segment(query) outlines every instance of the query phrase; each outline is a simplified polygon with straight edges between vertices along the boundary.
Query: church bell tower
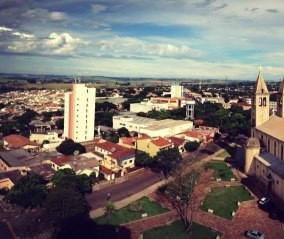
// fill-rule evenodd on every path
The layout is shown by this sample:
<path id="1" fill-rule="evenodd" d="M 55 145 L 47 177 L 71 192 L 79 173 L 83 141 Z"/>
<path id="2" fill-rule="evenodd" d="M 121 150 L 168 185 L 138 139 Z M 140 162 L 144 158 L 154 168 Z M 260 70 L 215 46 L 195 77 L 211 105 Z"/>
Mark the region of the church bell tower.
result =
<path id="1" fill-rule="evenodd" d="M 252 98 L 251 117 L 251 121 L 252 127 L 257 127 L 265 122 L 269 119 L 269 92 L 267 88 L 266 84 L 262 76 L 262 70 L 260 66 L 259 71 L 259 72 L 253 92 Z"/>

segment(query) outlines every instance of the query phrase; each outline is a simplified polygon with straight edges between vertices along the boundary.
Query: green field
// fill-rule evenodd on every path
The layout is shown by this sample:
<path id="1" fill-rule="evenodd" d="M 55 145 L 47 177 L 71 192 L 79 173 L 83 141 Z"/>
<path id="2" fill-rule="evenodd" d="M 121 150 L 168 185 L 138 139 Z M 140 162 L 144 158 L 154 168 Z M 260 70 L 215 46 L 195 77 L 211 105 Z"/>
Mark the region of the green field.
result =
<path id="1" fill-rule="evenodd" d="M 161 205 L 154 201 L 150 201 L 148 197 L 143 197 L 136 202 L 139 202 L 141 206 L 142 204 L 142 211 L 138 212 L 131 212 L 129 211 L 129 207 L 127 206 L 118 210 L 112 215 L 110 219 L 109 224 L 118 225 L 126 223 L 137 220 L 143 218 L 140 216 L 144 213 L 147 213 L 148 217 L 151 216 L 158 215 L 170 211 L 166 208 L 163 208 Z M 97 223 L 102 224 L 108 224 L 107 217 L 103 216 L 96 219 L 95 220 Z"/>
<path id="2" fill-rule="evenodd" d="M 227 166 L 225 162 L 216 160 L 212 160 L 208 162 L 204 165 L 205 170 L 206 169 L 213 169 L 214 171 L 214 177 L 215 179 L 219 178 L 223 181 L 230 181 L 232 177 L 233 178 L 236 179 L 236 178 L 229 167 Z"/>
<path id="3" fill-rule="evenodd" d="M 220 235 L 220 233 L 213 231 L 206 227 L 196 223 L 193 223 L 192 230 L 190 233 L 185 232 L 183 223 L 179 220 L 172 223 L 172 224 L 159 227 L 148 230 L 143 233 L 143 239 L 215 239 L 217 235 Z"/>
<path id="4" fill-rule="evenodd" d="M 242 186 L 233 186 L 228 188 L 224 187 L 220 187 L 212 188 L 212 191 L 205 198 L 203 204 L 200 208 L 205 211 L 208 211 L 208 209 L 212 209 L 214 212 L 214 214 L 225 218 L 230 220 L 233 218 L 232 213 L 237 211 L 238 207 L 237 203 L 239 202 L 246 201 L 254 199 L 253 198 L 247 190 Z"/>

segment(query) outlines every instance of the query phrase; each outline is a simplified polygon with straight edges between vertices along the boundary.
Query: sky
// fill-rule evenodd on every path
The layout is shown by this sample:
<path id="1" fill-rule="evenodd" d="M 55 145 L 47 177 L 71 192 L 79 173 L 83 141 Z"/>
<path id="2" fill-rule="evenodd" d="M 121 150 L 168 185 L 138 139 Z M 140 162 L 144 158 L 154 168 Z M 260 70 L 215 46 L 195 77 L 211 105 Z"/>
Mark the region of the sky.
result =
<path id="1" fill-rule="evenodd" d="M 280 80 L 284 75 L 284 0 L 278 0 L 129 0 L 0 0 L 0 72 L 5 73 L 59 74 L 79 76 L 85 75 L 124 77 L 178 78 L 217 79 L 228 79 L 255 80 L 261 65 L 265 80 Z"/>

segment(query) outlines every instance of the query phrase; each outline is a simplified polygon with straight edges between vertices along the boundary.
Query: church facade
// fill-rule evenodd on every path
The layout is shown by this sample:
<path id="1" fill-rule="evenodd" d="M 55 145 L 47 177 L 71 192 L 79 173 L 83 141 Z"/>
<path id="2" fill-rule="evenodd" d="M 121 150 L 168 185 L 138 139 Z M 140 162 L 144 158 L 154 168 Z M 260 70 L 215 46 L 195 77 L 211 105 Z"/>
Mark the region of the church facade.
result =
<path id="1" fill-rule="evenodd" d="M 263 189 L 265 194 L 274 196 L 283 202 L 284 202 L 284 109 L 282 104 L 284 93 L 284 78 L 282 81 L 277 94 L 277 110 L 276 114 L 270 116 L 269 111 L 269 98 L 270 94 L 263 78 L 261 70 L 260 70 L 257 78 L 252 97 L 251 120 L 252 125 L 251 130 L 251 138 L 249 138 L 245 147 L 245 166 L 244 170 L 247 175 L 255 177 L 259 184 Z"/>

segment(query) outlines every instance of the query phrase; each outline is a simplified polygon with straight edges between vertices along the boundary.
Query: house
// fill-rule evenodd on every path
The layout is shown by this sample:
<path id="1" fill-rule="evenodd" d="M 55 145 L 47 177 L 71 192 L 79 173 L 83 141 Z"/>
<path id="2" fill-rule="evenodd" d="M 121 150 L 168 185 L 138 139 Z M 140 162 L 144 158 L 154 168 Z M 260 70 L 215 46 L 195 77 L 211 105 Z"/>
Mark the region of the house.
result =
<path id="1" fill-rule="evenodd" d="M 23 148 L 25 150 L 32 153 L 38 152 L 40 148 L 40 145 L 37 143 L 32 141 L 25 137 L 20 135 L 13 134 L 8 136 L 3 137 L 4 141 L 4 148 L 8 150 L 15 149 Z"/>
<path id="2" fill-rule="evenodd" d="M 178 148 L 178 149 L 180 153 L 184 152 L 184 146 L 187 141 L 187 140 L 181 138 L 175 137 L 174 136 L 172 137 L 167 138 L 169 141 L 173 143 L 174 147 Z"/>
<path id="3" fill-rule="evenodd" d="M 55 129 L 55 123 L 53 121 L 45 122 L 44 122 L 40 120 L 34 120 L 29 123 L 29 127 L 32 133 L 33 132 L 44 132 L 48 130 L 52 130 Z"/>
<path id="4" fill-rule="evenodd" d="M 96 155 L 92 153 L 88 152 L 90 153 L 87 153 L 75 156 L 66 156 L 62 155 L 57 157 L 52 160 L 50 160 L 50 164 L 53 169 L 57 171 L 57 170 L 67 168 L 71 169 L 78 175 L 85 174 L 89 176 L 93 173 L 95 173 L 97 178 L 99 174 L 99 167 L 100 165 Z"/>
<path id="5" fill-rule="evenodd" d="M 43 132 L 34 132 L 30 134 L 30 140 L 42 145 L 43 149 L 41 150 L 46 151 L 51 151 L 56 149 L 56 147 L 60 145 L 64 139 L 58 137 L 58 132 L 54 131 L 47 131 Z"/>
<path id="6" fill-rule="evenodd" d="M 70 168 L 78 175 L 85 174 L 88 176 L 89 176 L 93 173 L 95 173 L 97 178 L 99 176 L 100 166 L 100 164 L 96 155 L 90 152 L 88 153 L 87 153 L 71 157 L 71 161 L 68 162 L 64 164 L 61 168 L 61 169 L 66 168 Z"/>
<path id="7" fill-rule="evenodd" d="M 94 153 L 98 153 L 102 155 L 104 159 L 100 161 L 101 165 L 101 172 L 104 173 L 104 171 L 111 174 L 111 176 L 114 172 L 115 174 L 123 176 L 127 171 L 127 169 L 132 168 L 135 166 L 135 150 L 133 149 L 122 146 L 109 141 L 101 140 L 96 144 Z M 106 178 L 110 177 L 106 175 L 110 175 L 105 173 Z"/>
<path id="8" fill-rule="evenodd" d="M 0 189 L 5 188 L 9 189 L 9 190 L 20 180 L 23 175 L 20 170 L 12 170 L 10 171 L 0 172 Z"/>
<path id="9" fill-rule="evenodd" d="M 6 171 L 17 170 L 28 170 L 28 168 L 26 165 L 26 161 L 27 161 L 33 158 L 33 156 L 24 150 L 22 149 L 14 149 L 16 150 L 5 151 L 1 151 L 0 154 L 0 170 Z"/>
<path id="10" fill-rule="evenodd" d="M 170 141 L 165 138 L 161 137 L 156 137 L 158 138 L 138 138 L 137 141 L 137 149 L 147 153 L 152 157 L 156 156 L 159 151 L 174 147 L 174 144 Z"/>
<path id="11" fill-rule="evenodd" d="M 52 165 L 48 164 L 44 163 L 46 164 L 39 164 L 31 166 L 29 166 L 30 171 L 28 171 L 28 174 L 33 173 L 35 173 L 42 176 L 46 181 L 50 181 L 52 178 L 55 172 L 55 170 L 50 166 Z"/>

